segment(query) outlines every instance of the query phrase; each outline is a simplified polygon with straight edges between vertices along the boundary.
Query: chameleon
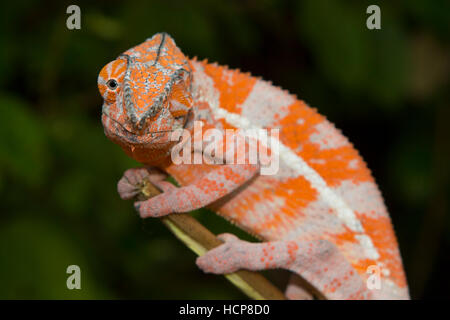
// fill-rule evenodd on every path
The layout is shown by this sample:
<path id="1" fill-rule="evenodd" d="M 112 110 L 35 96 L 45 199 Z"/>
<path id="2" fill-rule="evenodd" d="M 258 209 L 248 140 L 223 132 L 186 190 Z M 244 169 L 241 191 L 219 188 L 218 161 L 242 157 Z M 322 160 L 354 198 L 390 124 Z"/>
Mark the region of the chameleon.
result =
<path id="1" fill-rule="evenodd" d="M 104 66 L 98 75 L 98 87 L 103 100 L 101 118 L 106 137 L 120 146 L 127 155 L 141 163 L 143 167 L 127 169 L 117 187 L 121 199 L 131 199 L 138 194 L 137 185 L 146 178 L 163 192 L 145 201 L 135 201 L 134 205 L 141 218 L 160 217 L 206 207 L 258 238 L 262 242 L 247 242 L 227 233 L 218 236 L 224 243 L 197 258 L 196 265 L 206 273 L 225 274 L 241 269 L 253 270 L 286 269 L 292 274 L 285 292 L 288 299 L 310 299 L 315 297 L 300 284 L 305 281 L 327 299 L 409 299 L 409 292 L 397 240 L 385 203 L 371 172 L 358 152 L 341 131 L 316 110 L 297 97 L 265 80 L 239 70 L 184 55 L 168 33 L 157 33 L 142 43 L 126 51 Z M 277 149 L 270 150 L 279 158 L 279 168 L 275 174 L 261 175 L 262 163 L 238 163 L 218 152 L 213 156 L 223 162 L 175 163 L 172 153 L 184 138 L 183 146 L 199 137 L 194 128 L 196 123 L 223 133 L 232 132 L 237 140 L 241 129 L 278 129 Z M 205 140 L 199 145 L 192 142 L 186 152 L 190 157 L 205 151 L 200 147 L 214 144 Z M 191 136 L 174 139 L 172 135 L 177 130 L 186 130 Z M 170 175 L 177 182 L 178 187 L 166 180 Z"/>

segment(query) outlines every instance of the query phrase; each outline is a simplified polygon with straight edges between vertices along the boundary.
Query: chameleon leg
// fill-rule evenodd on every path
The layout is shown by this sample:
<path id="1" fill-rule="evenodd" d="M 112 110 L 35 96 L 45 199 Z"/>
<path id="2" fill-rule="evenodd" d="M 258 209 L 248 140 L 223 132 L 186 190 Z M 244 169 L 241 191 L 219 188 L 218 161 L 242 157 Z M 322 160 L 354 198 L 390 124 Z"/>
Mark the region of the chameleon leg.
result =
<path id="1" fill-rule="evenodd" d="M 154 184 L 163 190 L 163 193 L 147 200 L 135 202 L 135 206 L 142 218 L 151 217 L 158 217 L 177 212 L 188 212 L 208 205 L 231 192 L 254 176 L 259 168 L 257 165 L 226 165 L 219 166 L 216 170 L 209 172 L 204 176 L 196 180 L 193 184 L 178 188 L 172 185 L 167 182 L 155 179 Z"/>
<path id="2" fill-rule="evenodd" d="M 156 180 L 154 184 L 165 192 L 145 201 L 136 202 L 135 206 L 142 218 L 151 217 L 160 217 L 170 213 L 191 211 L 208 205 L 233 191 L 244 183 L 252 178 L 260 169 L 260 164 L 251 164 L 250 158 L 251 152 L 257 150 L 257 143 L 250 143 L 238 133 L 232 133 L 225 140 L 235 141 L 239 160 L 239 155 L 244 155 L 243 161 L 236 164 L 234 162 L 234 143 L 228 143 L 224 145 L 224 136 L 221 141 L 211 142 L 207 136 L 198 138 L 202 143 L 202 149 L 195 145 L 193 145 L 193 153 L 200 153 L 211 161 L 217 164 L 217 160 L 224 164 L 219 165 L 215 170 L 209 172 L 204 176 L 196 180 L 193 184 L 179 188 L 177 188 L 164 181 Z M 225 151 L 222 153 L 204 154 L 203 150 L 214 145 L 219 150 Z M 233 157 L 227 157 L 229 150 Z"/>
<path id="3" fill-rule="evenodd" d="M 126 200 L 131 199 L 137 195 L 140 191 L 141 184 L 144 179 L 148 179 L 151 183 L 157 184 L 162 181 L 167 177 L 167 174 L 157 169 L 148 167 L 141 167 L 137 168 L 133 168 L 126 170 L 124 174 L 118 183 L 117 189 L 119 194 L 122 199 Z"/>
<path id="4" fill-rule="evenodd" d="M 259 270 L 281 268 L 289 270 L 300 275 L 328 299 L 366 299 L 371 297 L 371 293 L 366 287 L 364 282 L 347 260 L 331 242 L 324 240 L 302 241 L 290 240 L 259 243 L 252 243 L 240 240 L 235 236 L 228 234 L 218 236 L 225 243 L 196 259 L 196 263 L 202 270 L 209 273 L 222 274 L 234 272 L 240 269 Z"/>

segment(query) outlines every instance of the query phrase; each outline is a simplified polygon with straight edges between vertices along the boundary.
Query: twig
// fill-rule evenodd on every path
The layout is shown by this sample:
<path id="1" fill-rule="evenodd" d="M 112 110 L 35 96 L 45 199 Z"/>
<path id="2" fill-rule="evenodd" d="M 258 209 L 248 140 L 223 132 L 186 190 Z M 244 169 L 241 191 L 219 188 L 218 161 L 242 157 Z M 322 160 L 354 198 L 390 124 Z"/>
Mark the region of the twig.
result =
<path id="1" fill-rule="evenodd" d="M 212 233 L 189 214 L 185 213 L 176 213 L 161 218 L 161 220 L 169 229 L 179 239 L 197 255 L 201 255 L 223 243 Z M 234 273 L 224 275 L 228 280 L 250 298 L 260 300 L 282 300 L 286 299 L 282 292 L 259 273 L 245 270 L 240 270 Z M 150 182 L 146 180 L 142 183 L 141 194 L 141 198 L 150 198 L 162 193 Z"/>

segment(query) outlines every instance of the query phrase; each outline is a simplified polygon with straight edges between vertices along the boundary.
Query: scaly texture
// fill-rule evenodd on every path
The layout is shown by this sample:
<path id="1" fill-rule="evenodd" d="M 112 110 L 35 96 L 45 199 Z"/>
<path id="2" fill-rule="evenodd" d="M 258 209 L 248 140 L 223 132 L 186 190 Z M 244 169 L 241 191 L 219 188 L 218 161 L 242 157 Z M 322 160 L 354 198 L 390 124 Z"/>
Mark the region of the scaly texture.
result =
<path id="1" fill-rule="evenodd" d="M 158 217 L 174 212 L 185 212 L 206 206 L 264 241 L 260 244 L 245 242 L 224 234 L 225 244 L 197 259 L 197 263 L 205 272 L 228 273 L 241 268 L 256 270 L 275 268 L 285 268 L 299 275 L 330 299 L 408 299 L 409 295 L 395 234 L 381 195 L 366 165 L 346 137 L 319 113 L 294 96 L 268 82 L 237 70 L 185 57 L 169 35 L 161 32 L 142 44 L 127 51 L 102 69 L 99 76 L 99 89 L 104 99 L 102 119 L 106 135 L 122 147 L 127 154 L 153 169 L 129 169 L 118 188 L 122 198 L 130 198 L 134 193 L 133 185 L 145 176 L 151 176 L 152 181 L 165 192 L 149 200 L 134 204 L 142 217 Z M 203 132 L 210 127 L 224 131 L 228 129 L 279 129 L 279 171 L 274 175 L 260 175 L 260 164 L 235 164 L 224 157 L 223 164 L 174 164 L 169 154 L 177 141 L 170 141 L 170 134 L 177 129 L 184 128 L 193 132 L 194 123 L 203 123 Z M 381 289 L 367 289 L 368 267 L 377 265 L 381 271 Z M 287 293 L 290 298 L 304 297 L 305 293 L 295 285 L 294 278 Z M 177 188 L 163 180 L 164 172 L 173 176 L 182 187 Z M 193 143 L 192 155 L 202 151 Z"/>

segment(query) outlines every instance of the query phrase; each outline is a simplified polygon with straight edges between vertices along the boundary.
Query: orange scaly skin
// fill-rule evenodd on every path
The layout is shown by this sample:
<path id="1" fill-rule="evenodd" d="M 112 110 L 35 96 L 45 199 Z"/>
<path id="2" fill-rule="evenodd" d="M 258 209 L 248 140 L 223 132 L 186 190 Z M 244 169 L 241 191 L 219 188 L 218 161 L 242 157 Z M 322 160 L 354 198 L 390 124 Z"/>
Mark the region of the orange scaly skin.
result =
<path id="1" fill-rule="evenodd" d="M 126 153 L 148 167 L 127 170 L 117 186 L 122 199 L 130 199 L 137 193 L 136 184 L 147 177 L 165 192 L 159 196 L 134 204 L 142 217 L 158 217 L 175 212 L 185 212 L 207 206 L 245 230 L 259 237 L 264 243 L 248 243 L 228 234 L 220 235 L 225 243 L 197 259 L 197 265 L 206 272 L 227 273 L 243 268 L 254 270 L 285 268 L 302 277 L 329 299 L 409 299 L 409 294 L 395 235 L 381 195 L 368 169 L 358 153 L 343 135 L 321 115 L 291 94 L 249 74 L 185 57 L 168 34 L 160 33 L 138 46 L 127 51 L 102 69 L 99 76 L 99 89 L 104 99 L 102 118 L 106 136 L 123 148 Z M 230 129 L 251 128 L 279 128 L 279 171 L 274 175 L 260 175 L 260 165 L 226 163 L 221 165 L 197 164 L 174 164 L 169 154 L 177 141 L 170 141 L 170 133 L 182 127 L 193 132 L 193 121 L 202 121 L 204 128 Z M 374 264 L 381 270 L 381 289 L 368 289 L 366 283 L 370 275 L 366 270 Z M 286 293 L 289 298 L 306 297 L 304 293 L 293 278 Z M 164 180 L 168 173 L 182 186 L 178 188 Z M 193 146 L 192 153 L 201 152 Z"/>

